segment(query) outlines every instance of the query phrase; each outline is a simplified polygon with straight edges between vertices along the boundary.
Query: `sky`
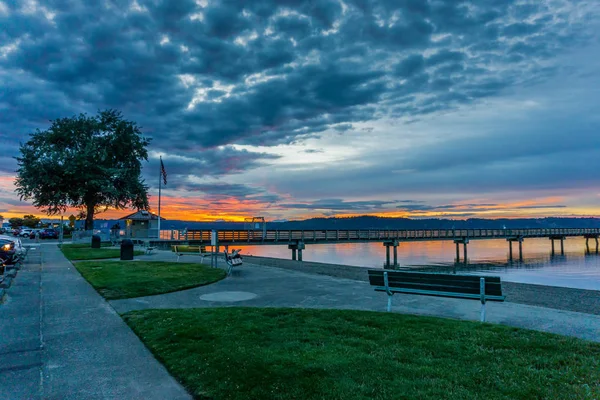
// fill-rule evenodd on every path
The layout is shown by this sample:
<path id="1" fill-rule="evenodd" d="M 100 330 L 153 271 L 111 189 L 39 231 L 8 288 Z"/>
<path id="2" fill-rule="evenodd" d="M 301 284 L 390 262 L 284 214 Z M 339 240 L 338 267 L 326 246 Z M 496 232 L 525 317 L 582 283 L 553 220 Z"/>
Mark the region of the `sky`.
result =
<path id="1" fill-rule="evenodd" d="M 143 172 L 155 212 L 158 204 L 159 156 L 163 158 L 169 181 L 162 192 L 161 216 L 168 219 L 238 221 L 258 215 L 272 221 L 324 216 L 376 215 L 421 218 L 596 216 L 600 215 L 600 3 L 596 0 L 480 0 L 471 2 L 454 0 L 102 0 L 0 0 L 0 212 L 5 218 L 40 212 L 13 193 L 18 147 L 36 129 L 47 129 L 53 119 L 115 107 L 141 127 L 144 135 L 152 139 Z M 126 215 L 127 211 L 108 210 L 106 219 Z"/>

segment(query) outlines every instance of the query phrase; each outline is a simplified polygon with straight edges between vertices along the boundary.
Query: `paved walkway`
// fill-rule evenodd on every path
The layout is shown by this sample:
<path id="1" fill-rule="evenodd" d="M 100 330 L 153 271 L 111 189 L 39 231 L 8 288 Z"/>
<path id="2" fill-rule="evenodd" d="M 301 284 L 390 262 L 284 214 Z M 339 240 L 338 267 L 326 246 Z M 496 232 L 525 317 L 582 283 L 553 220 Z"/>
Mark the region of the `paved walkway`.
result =
<path id="1" fill-rule="evenodd" d="M 375 291 L 365 282 L 299 272 L 244 263 L 231 277 L 211 285 L 174 293 L 123 300 L 114 300 L 110 302 L 117 312 L 122 313 L 133 310 L 152 308 L 179 308 L 232 306 L 277 307 L 335 308 L 385 311 L 387 300 L 386 294 Z M 571 336 L 600 342 L 600 316 L 507 302 L 503 303 L 488 302 L 486 306 L 488 322 L 496 323 Z M 394 296 L 392 311 L 404 313 L 436 316 L 479 321 L 480 305 L 478 301 L 398 294 Z M 140 256 L 138 259 L 175 260 L 174 253 L 159 252 L 151 256 Z M 182 261 L 198 262 L 200 257 L 186 256 Z"/>
<path id="2" fill-rule="evenodd" d="M 0 305 L 0 399 L 191 399 L 189 395 L 167 372 L 109 305 L 80 275 L 64 257 L 55 244 L 39 244 L 29 252 L 28 260 L 8 290 L 5 303 Z"/>

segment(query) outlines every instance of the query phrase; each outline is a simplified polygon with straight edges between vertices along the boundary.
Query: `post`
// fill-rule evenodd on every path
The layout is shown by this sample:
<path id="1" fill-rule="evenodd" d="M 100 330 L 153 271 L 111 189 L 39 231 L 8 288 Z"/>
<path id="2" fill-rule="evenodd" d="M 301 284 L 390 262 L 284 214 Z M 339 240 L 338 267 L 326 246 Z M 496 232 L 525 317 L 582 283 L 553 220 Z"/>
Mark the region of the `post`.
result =
<path id="1" fill-rule="evenodd" d="M 480 320 L 481 322 L 485 322 L 485 278 L 481 277 L 480 280 L 480 287 L 481 305 Z"/>
<path id="2" fill-rule="evenodd" d="M 297 255 L 296 250 L 297 252 L 296 248 L 292 248 L 292 260 L 296 261 L 297 259 Z"/>
<path id="3" fill-rule="evenodd" d="M 299 247 L 298 250 L 298 261 L 303 261 L 302 258 L 302 248 Z"/>
<path id="4" fill-rule="evenodd" d="M 397 251 L 398 245 L 395 241 L 393 249 L 393 263 L 394 269 L 397 269 L 398 267 Z"/>
<path id="5" fill-rule="evenodd" d="M 386 249 L 386 261 L 385 268 L 388 268 L 389 270 L 390 264 L 390 247 L 389 245 L 385 245 Z"/>
<path id="6" fill-rule="evenodd" d="M 522 248 L 522 243 L 523 239 L 521 237 L 519 240 L 519 258 L 522 262 L 523 259 Z"/>
<path id="7" fill-rule="evenodd" d="M 600 252 L 599 251 L 599 244 L 598 237 L 595 237 L 596 249 L 596 253 Z"/>
<path id="8" fill-rule="evenodd" d="M 63 243 L 64 235 L 64 223 L 63 218 L 64 218 L 61 214 L 61 219 L 59 235 L 59 243 L 61 244 Z"/>
<path id="9" fill-rule="evenodd" d="M 555 251 L 554 240 L 553 238 L 549 239 L 551 240 L 552 255 L 554 255 Z"/>
<path id="10" fill-rule="evenodd" d="M 464 248 L 463 246 L 464 254 L 464 263 L 467 264 L 467 245 L 468 241 L 465 240 L 463 244 Z"/>
<path id="11" fill-rule="evenodd" d="M 564 238 L 562 238 L 560 239 L 561 249 L 561 255 L 564 255 Z"/>
<path id="12" fill-rule="evenodd" d="M 589 237 L 586 237 L 586 242 L 585 244 L 586 248 L 586 252 L 589 253 L 590 253 L 589 244 Z"/>
<path id="13" fill-rule="evenodd" d="M 512 262 L 513 259 L 513 255 L 512 242 L 511 240 L 508 240 L 509 244 L 509 258 Z"/>
<path id="14" fill-rule="evenodd" d="M 459 247 L 459 243 L 457 242 L 455 242 L 456 246 L 456 262 L 460 262 L 460 256 Z"/>
<path id="15" fill-rule="evenodd" d="M 211 233 L 211 245 L 212 249 L 211 260 L 211 267 L 217 267 L 217 262 L 218 242 L 218 234 L 216 230 L 212 230 Z M 187 232 L 186 234 L 186 240 L 187 238 Z"/>
<path id="16" fill-rule="evenodd" d="M 159 186 L 158 207 L 158 225 L 157 223 L 158 229 L 158 238 L 160 241 L 160 237 L 161 217 L 160 218 L 161 211 L 161 197 L 162 177 L 162 156 L 160 157 L 159 174 Z"/>

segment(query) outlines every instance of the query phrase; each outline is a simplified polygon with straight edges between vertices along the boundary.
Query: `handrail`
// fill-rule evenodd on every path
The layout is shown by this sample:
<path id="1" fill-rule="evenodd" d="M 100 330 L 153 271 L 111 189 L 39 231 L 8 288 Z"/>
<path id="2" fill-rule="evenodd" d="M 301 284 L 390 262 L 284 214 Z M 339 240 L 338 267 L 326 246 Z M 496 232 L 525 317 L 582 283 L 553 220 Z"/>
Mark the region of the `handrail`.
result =
<path id="1" fill-rule="evenodd" d="M 247 230 L 225 229 L 217 231 L 219 242 L 236 243 L 246 242 L 251 243 L 287 243 L 295 241 L 312 242 L 371 241 L 398 240 L 437 240 L 472 239 L 515 238 L 519 237 L 526 238 L 564 236 L 600 235 L 600 228 L 538 228 L 534 229 L 451 229 L 391 230 L 387 229 L 377 230 L 370 229 L 348 230 L 323 230 L 319 229 L 311 230 Z M 185 239 L 189 241 L 200 242 L 211 242 L 212 230 L 188 230 Z"/>

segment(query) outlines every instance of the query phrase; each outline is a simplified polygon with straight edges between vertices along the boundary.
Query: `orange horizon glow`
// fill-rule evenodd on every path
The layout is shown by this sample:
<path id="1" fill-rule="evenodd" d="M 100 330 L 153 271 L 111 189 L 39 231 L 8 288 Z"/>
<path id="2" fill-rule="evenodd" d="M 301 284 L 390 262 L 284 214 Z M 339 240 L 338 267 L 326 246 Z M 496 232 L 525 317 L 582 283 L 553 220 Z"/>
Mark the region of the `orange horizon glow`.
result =
<path id="1" fill-rule="evenodd" d="M 209 200 L 199 197 L 190 197 L 191 192 L 186 196 L 175 196 L 166 194 L 162 196 L 161 217 L 167 220 L 181 220 L 193 222 L 212 222 L 216 221 L 243 222 L 245 218 L 261 216 L 268 220 L 299 220 L 330 217 L 347 218 L 362 216 L 373 216 L 387 218 L 407 218 L 418 219 L 431 218 L 465 220 L 471 218 L 501 219 L 560 217 L 599 217 L 600 207 L 551 207 L 556 204 L 564 204 L 565 198 L 558 196 L 551 196 L 496 204 L 492 207 L 485 205 L 494 202 L 483 198 L 462 200 L 454 203 L 456 208 L 442 210 L 404 211 L 396 209 L 364 212 L 345 212 L 333 213 L 325 209 L 316 209 L 312 210 L 287 208 L 275 204 L 263 203 L 250 197 L 242 199 L 224 196 Z M 5 221 L 14 217 L 22 218 L 24 215 L 31 214 L 44 219 L 60 219 L 61 214 L 47 215 L 26 202 L 21 205 L 4 204 L 6 208 L 0 212 Z M 121 210 L 110 209 L 107 211 L 96 214 L 94 219 L 119 219 L 135 211 L 131 209 Z M 14 176 L 0 176 L 0 191 L 14 192 Z M 66 219 L 71 215 L 77 216 L 79 209 L 71 208 L 61 215 Z M 151 200 L 153 205 L 149 210 L 156 214 L 156 196 L 152 196 Z M 4 206 L 0 200 L 0 207 Z M 533 207 L 523 209 L 519 207 Z M 462 207 L 461 204 L 470 204 Z"/>

